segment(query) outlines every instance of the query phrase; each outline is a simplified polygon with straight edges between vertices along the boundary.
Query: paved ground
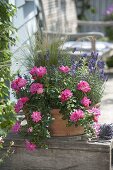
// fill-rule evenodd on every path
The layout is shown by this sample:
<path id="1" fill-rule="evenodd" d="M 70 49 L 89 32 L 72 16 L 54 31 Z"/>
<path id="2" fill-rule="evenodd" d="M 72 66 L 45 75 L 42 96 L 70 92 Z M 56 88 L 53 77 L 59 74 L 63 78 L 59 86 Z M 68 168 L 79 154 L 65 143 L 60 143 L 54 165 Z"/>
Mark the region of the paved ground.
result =
<path id="1" fill-rule="evenodd" d="M 108 81 L 106 83 L 104 95 L 102 99 L 101 108 L 101 112 L 102 114 L 100 118 L 100 122 L 105 123 L 113 123 L 113 72 L 110 72 L 108 75 Z"/>

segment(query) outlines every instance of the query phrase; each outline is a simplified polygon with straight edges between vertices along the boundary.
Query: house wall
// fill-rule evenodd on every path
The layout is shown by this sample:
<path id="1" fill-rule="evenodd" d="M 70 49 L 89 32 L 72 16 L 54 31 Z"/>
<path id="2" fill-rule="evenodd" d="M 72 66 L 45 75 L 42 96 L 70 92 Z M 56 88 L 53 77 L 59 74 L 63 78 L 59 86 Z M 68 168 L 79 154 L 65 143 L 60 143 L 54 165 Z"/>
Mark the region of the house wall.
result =
<path id="1" fill-rule="evenodd" d="M 11 3 L 17 7 L 17 10 L 15 15 L 12 19 L 14 27 L 17 29 L 17 33 L 13 36 L 17 36 L 16 45 L 12 47 L 10 47 L 13 55 L 11 59 L 12 63 L 11 68 L 11 74 L 15 74 L 19 69 L 19 71 L 22 75 L 26 73 L 26 67 L 24 62 L 25 60 L 25 56 L 24 54 L 26 53 L 25 48 L 29 42 L 29 40 L 28 42 L 29 37 L 33 37 L 33 35 L 39 28 L 39 22 L 43 17 L 42 18 L 42 13 L 39 13 L 40 5 L 39 0 L 9 0 L 9 3 Z M 12 101 L 15 101 L 15 99 L 11 91 L 10 93 L 10 97 Z"/>
<path id="2" fill-rule="evenodd" d="M 9 2 L 13 4 L 17 7 L 17 11 L 14 17 L 13 18 L 13 22 L 14 26 L 17 30 L 17 32 L 18 40 L 16 45 L 14 49 L 13 47 L 13 51 L 17 50 L 20 46 L 28 40 L 29 36 L 30 36 L 36 32 L 37 30 L 37 18 L 36 18 L 38 10 L 38 6 L 36 5 L 39 5 L 35 3 L 35 0 L 9 0 Z"/>
<path id="3" fill-rule="evenodd" d="M 17 29 L 17 34 L 14 36 L 17 36 L 16 46 L 12 47 L 11 48 L 13 55 L 12 60 L 11 73 L 14 73 L 18 71 L 16 70 L 20 70 L 23 75 L 25 71 L 26 69 L 23 60 L 23 58 L 25 58 L 24 54 L 25 50 L 23 53 L 24 48 L 22 47 L 26 46 L 27 43 L 29 43 L 28 39 L 33 36 L 34 32 L 35 34 L 39 28 L 39 23 L 41 18 L 42 19 L 43 18 L 42 13 L 38 11 L 41 9 L 40 2 L 39 0 L 9 0 L 9 4 L 10 3 L 14 4 L 17 8 L 16 14 L 15 15 L 12 19 L 14 27 Z"/>
<path id="4" fill-rule="evenodd" d="M 75 5 L 73 0 L 42 0 L 44 11 L 46 23 L 46 29 L 50 31 L 65 32 L 71 32 L 76 33 L 77 29 L 77 19 L 76 14 Z"/>

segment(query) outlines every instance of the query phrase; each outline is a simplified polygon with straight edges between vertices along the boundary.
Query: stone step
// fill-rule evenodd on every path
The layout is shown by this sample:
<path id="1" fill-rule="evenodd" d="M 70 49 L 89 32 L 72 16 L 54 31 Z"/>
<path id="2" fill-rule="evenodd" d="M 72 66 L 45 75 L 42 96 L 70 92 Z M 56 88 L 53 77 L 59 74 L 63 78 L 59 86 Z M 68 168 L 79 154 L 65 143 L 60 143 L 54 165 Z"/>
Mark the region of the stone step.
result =
<path id="1" fill-rule="evenodd" d="M 24 139 L 20 138 L 18 135 L 14 135 L 10 134 L 7 139 L 5 145 L 6 146 L 11 139 L 15 142 L 15 146 L 14 147 L 15 153 L 7 159 L 5 163 L 0 167 L 0 170 L 84 170 L 113 170 L 113 156 L 112 158 L 113 152 L 113 140 L 105 141 L 93 141 L 89 142 L 80 138 L 74 137 L 76 136 L 70 137 L 53 137 L 47 141 L 48 145 L 49 148 L 45 150 L 46 149 L 38 149 L 34 152 L 30 152 L 25 149 L 24 143 Z"/>

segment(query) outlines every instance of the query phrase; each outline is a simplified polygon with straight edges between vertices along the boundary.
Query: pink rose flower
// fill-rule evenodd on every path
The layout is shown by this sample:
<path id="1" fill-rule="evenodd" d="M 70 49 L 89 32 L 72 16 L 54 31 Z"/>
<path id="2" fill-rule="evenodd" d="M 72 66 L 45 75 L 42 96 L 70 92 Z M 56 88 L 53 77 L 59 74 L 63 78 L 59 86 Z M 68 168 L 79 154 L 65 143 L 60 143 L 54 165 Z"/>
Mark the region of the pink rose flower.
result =
<path id="1" fill-rule="evenodd" d="M 23 107 L 26 102 L 30 100 L 29 99 L 28 97 L 24 97 L 20 98 L 17 102 L 14 107 L 15 108 L 15 112 L 18 113 Z"/>
<path id="2" fill-rule="evenodd" d="M 71 70 L 70 69 L 68 66 L 60 66 L 59 68 L 60 72 L 67 73 Z"/>
<path id="3" fill-rule="evenodd" d="M 20 131 L 21 125 L 19 122 L 17 122 L 12 126 L 12 130 L 11 128 L 12 132 L 17 133 Z"/>
<path id="4" fill-rule="evenodd" d="M 81 104 L 86 107 L 89 107 L 90 103 L 91 105 L 91 100 L 86 97 L 83 97 L 82 101 L 81 99 Z"/>
<path id="5" fill-rule="evenodd" d="M 34 112 L 33 112 L 31 116 L 31 117 L 33 120 L 33 121 L 37 123 L 42 119 L 41 112 L 36 112 L 38 111 Z"/>
<path id="6" fill-rule="evenodd" d="M 30 70 L 30 74 L 34 77 L 33 78 L 37 76 L 37 77 L 42 78 L 46 73 L 47 75 L 47 71 L 46 67 L 41 67 L 43 66 L 37 67 L 36 66 L 34 67 Z"/>
<path id="7" fill-rule="evenodd" d="M 40 79 L 41 78 L 46 74 L 47 74 L 47 71 L 46 67 L 44 67 L 40 66 L 39 68 L 38 66 L 37 75 Z"/>
<path id="8" fill-rule="evenodd" d="M 99 108 L 93 107 L 93 108 L 88 110 L 89 113 L 93 114 L 94 117 L 93 118 L 94 122 L 98 122 L 99 116 L 101 115 L 100 110 Z"/>
<path id="9" fill-rule="evenodd" d="M 36 75 L 36 73 L 38 68 L 36 66 L 32 68 L 29 73 L 32 75 Z"/>
<path id="10" fill-rule="evenodd" d="M 91 89 L 88 83 L 89 82 L 84 81 L 80 81 L 77 86 L 77 89 L 85 93 L 89 92 Z"/>
<path id="11" fill-rule="evenodd" d="M 33 127 L 29 127 L 27 131 L 28 133 L 32 133 L 33 131 Z"/>
<path id="12" fill-rule="evenodd" d="M 23 104 L 25 104 L 28 100 L 29 102 L 29 98 L 27 97 L 24 97 L 20 98 L 20 99 Z"/>
<path id="13" fill-rule="evenodd" d="M 70 118 L 70 119 L 72 122 L 76 122 L 80 119 L 84 118 L 84 112 L 80 109 L 76 110 L 75 111 L 71 113 Z"/>
<path id="14" fill-rule="evenodd" d="M 33 143 L 32 143 L 27 140 L 25 141 L 26 149 L 29 151 L 35 151 L 36 149 L 36 145 Z"/>
<path id="15" fill-rule="evenodd" d="M 12 81 L 11 86 L 12 89 L 16 91 L 18 91 L 26 85 L 27 81 L 27 80 L 24 79 L 19 77 L 19 78 L 16 79 Z"/>
<path id="16" fill-rule="evenodd" d="M 43 92 L 43 84 L 37 83 L 33 83 L 30 87 L 30 92 L 33 94 L 37 94 L 35 93 L 39 94 L 42 94 Z"/>
<path id="17" fill-rule="evenodd" d="M 14 108 L 16 113 L 18 113 L 23 107 L 23 102 L 22 104 L 21 100 L 17 100 L 19 101 L 15 104 Z"/>
<path id="18" fill-rule="evenodd" d="M 61 92 L 60 98 L 61 102 L 64 102 L 68 100 L 73 96 L 72 92 L 68 89 L 65 89 L 65 90 Z"/>

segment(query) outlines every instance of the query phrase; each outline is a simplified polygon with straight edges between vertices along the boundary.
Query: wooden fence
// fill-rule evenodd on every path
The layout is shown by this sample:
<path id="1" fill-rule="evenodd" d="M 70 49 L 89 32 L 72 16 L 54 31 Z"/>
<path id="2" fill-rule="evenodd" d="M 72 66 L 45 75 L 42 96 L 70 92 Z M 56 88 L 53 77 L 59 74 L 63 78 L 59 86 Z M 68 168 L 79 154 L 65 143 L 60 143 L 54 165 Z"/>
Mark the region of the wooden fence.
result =
<path id="1" fill-rule="evenodd" d="M 88 21 L 99 21 L 103 21 L 105 16 L 106 10 L 109 6 L 111 6 L 112 3 L 113 5 L 113 0 L 90 0 L 90 3 L 93 8 L 95 8 L 96 12 L 95 13 L 91 13 L 91 11 L 90 10 L 86 10 L 85 13 L 85 15 Z M 79 28 L 81 29 L 78 31 L 84 32 L 93 31 L 97 31 L 104 32 L 104 26 L 108 25 L 110 24 L 113 28 L 113 24 L 109 23 L 105 24 L 102 22 L 98 23 L 100 22 L 94 22 L 96 23 L 90 22 L 88 22 L 86 25 L 85 21 L 83 25 L 83 22 L 77 22 L 79 23 L 77 24 L 81 23 L 79 24 L 83 26 Z M 79 10 L 78 8 L 77 10 Z"/>

